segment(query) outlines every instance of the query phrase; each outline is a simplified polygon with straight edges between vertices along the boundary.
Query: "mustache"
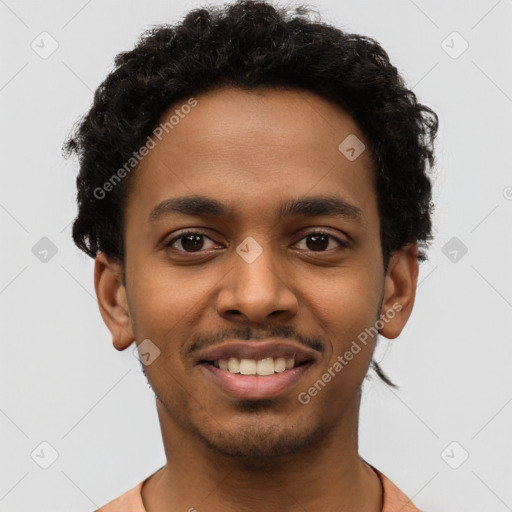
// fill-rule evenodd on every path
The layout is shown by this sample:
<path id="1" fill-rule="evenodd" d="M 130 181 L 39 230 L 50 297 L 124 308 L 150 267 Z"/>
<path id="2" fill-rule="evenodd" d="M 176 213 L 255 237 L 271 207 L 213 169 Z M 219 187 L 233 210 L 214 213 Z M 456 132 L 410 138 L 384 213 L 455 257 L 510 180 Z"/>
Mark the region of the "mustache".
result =
<path id="1" fill-rule="evenodd" d="M 199 334 L 195 336 L 188 350 L 189 354 L 209 347 L 221 344 L 225 339 L 234 340 L 240 340 L 244 341 L 277 338 L 292 339 L 307 347 L 323 353 L 325 345 L 321 339 L 317 337 L 303 336 L 295 332 L 293 328 L 289 326 L 271 326 L 266 329 L 253 329 L 247 327 L 235 327 L 226 329 L 216 334 Z"/>

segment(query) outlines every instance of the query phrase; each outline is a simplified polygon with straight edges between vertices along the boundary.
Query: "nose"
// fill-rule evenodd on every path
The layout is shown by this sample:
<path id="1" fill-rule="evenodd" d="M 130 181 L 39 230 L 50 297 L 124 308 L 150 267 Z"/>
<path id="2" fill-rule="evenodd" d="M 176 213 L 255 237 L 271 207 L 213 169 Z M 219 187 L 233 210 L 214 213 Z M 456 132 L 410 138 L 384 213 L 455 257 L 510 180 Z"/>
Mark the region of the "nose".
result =
<path id="1" fill-rule="evenodd" d="M 231 321 L 247 324 L 260 325 L 265 324 L 270 320 L 290 321 L 297 313 L 298 303 L 296 295 L 290 288 L 285 266 L 282 262 L 278 262 L 275 255 L 270 248 L 264 247 L 261 253 L 254 261 L 245 259 L 235 252 L 229 264 L 233 266 L 226 275 L 217 298 L 217 310 L 220 316 Z"/>

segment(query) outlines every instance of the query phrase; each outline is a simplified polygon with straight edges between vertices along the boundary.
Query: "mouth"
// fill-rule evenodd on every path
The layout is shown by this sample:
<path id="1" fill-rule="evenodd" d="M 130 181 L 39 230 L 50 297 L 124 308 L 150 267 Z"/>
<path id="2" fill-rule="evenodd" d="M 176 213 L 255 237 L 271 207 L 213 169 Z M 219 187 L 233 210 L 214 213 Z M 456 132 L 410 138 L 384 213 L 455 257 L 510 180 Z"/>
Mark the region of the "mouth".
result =
<path id="1" fill-rule="evenodd" d="M 258 360 L 232 358 L 212 361 L 204 360 L 200 361 L 198 367 L 202 369 L 204 375 L 218 386 L 223 392 L 231 397 L 241 399 L 266 399 L 274 397 L 292 389 L 304 375 L 313 365 L 314 360 L 297 361 L 293 358 L 270 357 Z"/>
<path id="2" fill-rule="evenodd" d="M 206 360 L 200 361 L 200 364 L 208 364 L 229 372 L 235 374 L 249 375 L 266 376 L 285 371 L 311 362 L 311 360 L 301 361 L 297 361 L 292 357 L 288 358 L 280 357 L 269 357 L 258 360 L 232 357 L 227 359 L 212 360 L 210 361 Z"/>

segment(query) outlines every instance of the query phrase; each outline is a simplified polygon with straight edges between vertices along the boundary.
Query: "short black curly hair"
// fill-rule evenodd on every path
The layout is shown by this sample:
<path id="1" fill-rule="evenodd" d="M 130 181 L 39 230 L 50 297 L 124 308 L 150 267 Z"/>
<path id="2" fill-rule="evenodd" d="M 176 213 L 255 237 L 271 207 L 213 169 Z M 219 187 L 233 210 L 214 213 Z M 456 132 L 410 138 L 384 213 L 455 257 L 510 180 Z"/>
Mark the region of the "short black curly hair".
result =
<path id="1" fill-rule="evenodd" d="M 315 93 L 341 107 L 351 115 L 365 137 L 374 161 L 383 261 L 386 269 L 391 254 L 411 241 L 419 244 L 419 261 L 426 260 L 425 249 L 432 238 L 431 214 L 433 210 L 431 184 L 426 169 L 434 164 L 433 144 L 438 130 L 438 118 L 434 111 L 418 102 L 414 93 L 408 89 L 383 48 L 372 38 L 345 32 L 319 20 L 317 11 L 303 5 L 291 10 L 273 6 L 264 1 L 240 0 L 222 7 L 211 6 L 190 11 L 179 24 L 155 26 L 143 33 L 133 49 L 117 54 L 114 68 L 96 90 L 91 108 L 62 146 L 67 157 L 76 152 L 80 165 L 77 186 L 78 214 L 73 224 L 72 235 L 77 246 L 91 257 L 101 251 L 119 261 L 124 266 L 125 256 L 123 211 L 135 169 L 101 199 L 95 193 L 130 159 L 159 123 L 163 114 L 172 106 L 188 98 L 222 87 L 233 87 L 245 90 L 270 88 L 301 89 Z"/>

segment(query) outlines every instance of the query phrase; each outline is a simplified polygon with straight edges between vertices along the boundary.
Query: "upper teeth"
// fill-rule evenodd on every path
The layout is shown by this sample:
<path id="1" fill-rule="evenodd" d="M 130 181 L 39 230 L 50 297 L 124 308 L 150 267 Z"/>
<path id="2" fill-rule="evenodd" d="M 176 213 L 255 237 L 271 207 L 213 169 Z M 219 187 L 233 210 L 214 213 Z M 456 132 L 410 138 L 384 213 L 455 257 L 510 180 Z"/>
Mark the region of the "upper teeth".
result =
<path id="1" fill-rule="evenodd" d="M 214 361 L 215 366 L 232 373 L 239 373 L 245 375 L 270 375 L 276 372 L 282 372 L 286 369 L 292 369 L 295 365 L 295 359 L 282 357 L 274 358 L 270 357 L 259 360 L 245 359 L 240 359 L 233 357 Z"/>

